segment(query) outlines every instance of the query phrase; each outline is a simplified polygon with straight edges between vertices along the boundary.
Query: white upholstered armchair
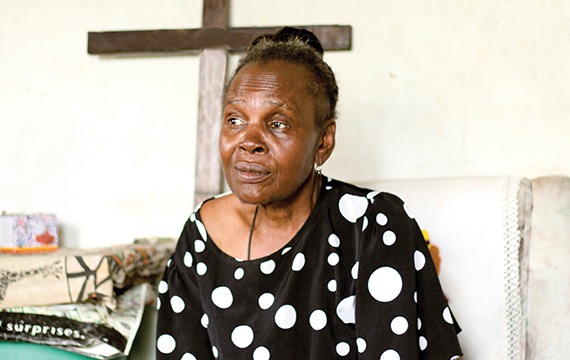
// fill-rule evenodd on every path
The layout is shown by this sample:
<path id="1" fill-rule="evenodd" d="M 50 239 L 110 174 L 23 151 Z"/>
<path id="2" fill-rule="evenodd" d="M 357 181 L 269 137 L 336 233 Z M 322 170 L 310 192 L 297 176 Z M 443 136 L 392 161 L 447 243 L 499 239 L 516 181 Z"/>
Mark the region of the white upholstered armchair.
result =
<path id="1" fill-rule="evenodd" d="M 430 242 L 438 247 L 441 259 L 440 279 L 455 315 L 463 330 L 460 339 L 466 359 L 565 359 L 570 337 L 570 178 L 551 176 L 534 179 L 507 177 L 430 179 L 424 180 L 368 182 L 362 185 L 397 194 L 405 200 L 414 213 L 421 227 L 430 233 Z"/>

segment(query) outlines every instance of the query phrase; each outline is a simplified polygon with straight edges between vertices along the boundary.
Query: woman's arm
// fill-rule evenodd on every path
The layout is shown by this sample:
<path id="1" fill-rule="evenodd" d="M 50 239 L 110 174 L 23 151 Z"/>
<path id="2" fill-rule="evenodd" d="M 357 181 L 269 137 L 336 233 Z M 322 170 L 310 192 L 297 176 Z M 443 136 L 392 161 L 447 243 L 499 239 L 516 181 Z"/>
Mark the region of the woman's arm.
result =
<path id="1" fill-rule="evenodd" d="M 192 236 L 192 226 L 188 221 L 181 236 L 175 253 L 168 263 L 162 280 L 159 284 L 157 306 L 158 310 L 157 333 L 157 344 L 156 359 L 182 359 L 186 360 L 197 359 L 214 359 L 213 351 L 215 351 L 210 344 L 207 328 L 208 324 L 208 319 L 202 307 L 199 288 L 194 267 L 191 260 L 192 256 L 191 251 L 186 245 Z"/>
<path id="2" fill-rule="evenodd" d="M 408 213 L 403 202 L 395 196 L 383 193 L 376 197 L 369 218 L 373 219 L 371 226 L 363 235 L 360 253 L 360 262 L 356 293 L 356 332 L 361 346 L 370 346 L 375 350 L 362 353 L 377 356 L 386 355 L 380 358 L 423 359 L 452 359 L 461 354 L 455 324 L 440 285 L 434 265 L 421 232 L 416 222 Z"/>

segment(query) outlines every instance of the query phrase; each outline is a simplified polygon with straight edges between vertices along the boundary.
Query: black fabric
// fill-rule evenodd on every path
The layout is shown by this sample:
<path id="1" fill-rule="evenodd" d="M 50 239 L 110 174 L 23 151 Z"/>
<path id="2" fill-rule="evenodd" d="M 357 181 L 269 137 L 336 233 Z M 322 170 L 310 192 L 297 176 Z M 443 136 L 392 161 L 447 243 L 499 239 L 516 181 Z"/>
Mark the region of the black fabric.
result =
<path id="1" fill-rule="evenodd" d="M 185 226 L 173 257 L 166 268 L 163 281 L 159 285 L 159 309 L 157 335 L 157 359 L 256 359 L 375 359 L 452 359 L 461 355 L 453 317 L 447 305 L 425 242 L 415 220 L 410 216 L 404 203 L 394 195 L 374 192 L 334 180 L 325 179 L 316 205 L 305 224 L 296 235 L 282 250 L 261 259 L 246 261 L 235 259 L 222 252 L 209 237 L 200 219 L 199 210 L 192 214 Z"/>

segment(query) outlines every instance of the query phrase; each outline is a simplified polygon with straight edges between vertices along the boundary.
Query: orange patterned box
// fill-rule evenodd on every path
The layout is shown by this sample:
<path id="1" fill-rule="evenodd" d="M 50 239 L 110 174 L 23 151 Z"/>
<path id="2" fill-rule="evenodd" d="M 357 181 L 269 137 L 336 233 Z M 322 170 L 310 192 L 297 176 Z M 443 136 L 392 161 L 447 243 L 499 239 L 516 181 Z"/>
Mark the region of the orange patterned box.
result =
<path id="1" fill-rule="evenodd" d="M 57 250 L 59 242 L 57 228 L 57 219 L 55 215 L 51 214 L 2 214 L 0 217 L 0 252 L 18 253 L 41 252 Z"/>

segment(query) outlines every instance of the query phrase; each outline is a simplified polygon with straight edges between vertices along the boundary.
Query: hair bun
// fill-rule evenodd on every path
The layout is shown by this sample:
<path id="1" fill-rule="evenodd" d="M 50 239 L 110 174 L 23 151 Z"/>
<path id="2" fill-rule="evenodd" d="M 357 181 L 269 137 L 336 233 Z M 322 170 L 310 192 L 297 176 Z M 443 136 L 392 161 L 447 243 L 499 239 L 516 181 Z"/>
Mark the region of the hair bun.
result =
<path id="1" fill-rule="evenodd" d="M 257 37 L 251 44 L 250 48 L 254 46 L 262 40 L 267 39 L 271 40 L 275 42 L 287 42 L 296 39 L 298 39 L 304 42 L 311 47 L 318 53 L 322 55 L 325 52 L 318 38 L 311 32 L 305 29 L 290 27 L 283 27 L 274 34 L 264 35 Z"/>
<path id="2" fill-rule="evenodd" d="M 276 42 L 286 42 L 295 38 L 299 39 L 303 41 L 309 45 L 320 54 L 323 54 L 324 50 L 318 38 L 311 32 L 305 29 L 296 28 L 292 27 L 285 27 L 277 31 L 273 36 L 273 40 Z"/>

